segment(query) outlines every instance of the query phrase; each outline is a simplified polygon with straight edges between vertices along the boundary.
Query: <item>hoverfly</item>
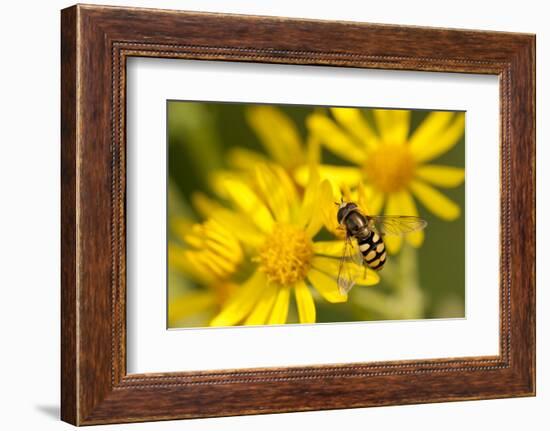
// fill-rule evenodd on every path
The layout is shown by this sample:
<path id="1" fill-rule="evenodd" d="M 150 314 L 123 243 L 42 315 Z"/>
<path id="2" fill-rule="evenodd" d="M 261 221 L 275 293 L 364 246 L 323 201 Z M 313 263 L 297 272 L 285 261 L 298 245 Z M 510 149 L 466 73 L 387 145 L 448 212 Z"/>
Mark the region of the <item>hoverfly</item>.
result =
<path id="1" fill-rule="evenodd" d="M 364 214 L 355 202 L 346 202 L 342 200 L 339 206 L 337 214 L 337 222 L 346 233 L 344 248 L 340 263 L 337 281 L 341 293 L 345 294 L 351 290 L 359 273 L 355 265 L 364 266 L 377 271 L 382 269 L 386 261 L 387 256 L 383 236 L 388 235 L 400 235 L 423 229 L 428 225 L 426 221 L 418 217 L 402 215 L 371 216 Z"/>

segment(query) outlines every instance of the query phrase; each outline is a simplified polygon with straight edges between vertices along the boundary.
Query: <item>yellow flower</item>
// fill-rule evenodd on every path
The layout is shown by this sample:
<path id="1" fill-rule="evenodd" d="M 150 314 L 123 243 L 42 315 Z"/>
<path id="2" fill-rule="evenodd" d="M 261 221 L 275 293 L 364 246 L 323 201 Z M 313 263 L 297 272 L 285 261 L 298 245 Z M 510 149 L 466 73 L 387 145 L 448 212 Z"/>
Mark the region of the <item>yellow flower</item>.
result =
<path id="1" fill-rule="evenodd" d="M 242 264 L 244 256 L 240 244 L 230 231 L 214 219 L 209 219 L 202 223 L 193 224 L 184 220 L 178 219 L 172 223 L 172 229 L 185 245 L 185 248 L 173 241 L 169 243 L 168 259 L 170 268 L 185 275 L 202 287 L 185 293 L 170 300 L 168 313 L 170 322 L 174 322 L 205 312 L 211 316 L 217 313 L 231 294 L 236 290 L 237 285 L 231 280 Z"/>
<path id="2" fill-rule="evenodd" d="M 297 128 L 291 119 L 281 110 L 273 106 L 258 105 L 247 108 L 245 112 L 247 122 L 258 137 L 260 142 L 272 160 L 285 168 L 288 172 L 292 172 L 295 168 L 306 162 L 305 148 Z M 261 153 L 241 147 L 233 147 L 228 154 L 228 161 L 231 166 L 241 169 L 248 170 L 252 168 L 258 163 L 265 163 L 269 160 Z"/>
<path id="3" fill-rule="evenodd" d="M 359 108 L 331 108 L 332 117 L 319 113 L 312 114 L 306 122 L 311 135 L 320 140 L 321 144 L 331 152 L 356 166 L 342 166 L 322 165 L 318 167 L 321 178 L 329 178 L 337 184 L 355 188 L 360 184 L 364 184 L 364 191 L 369 210 L 373 214 L 380 214 L 385 206 L 385 213 L 391 215 L 419 215 L 413 196 L 428 210 L 436 216 L 449 222 L 460 217 L 460 207 L 434 187 L 450 188 L 463 184 L 465 169 L 430 163 L 456 145 L 463 135 L 465 118 L 464 113 L 442 112 L 431 112 L 414 132 L 410 134 L 410 110 L 372 109 L 378 133 L 373 129 Z M 422 230 L 407 235 L 408 242 L 417 247 L 422 244 L 424 236 Z M 401 246 L 401 237 L 386 237 L 389 252 L 396 252 Z M 304 185 L 309 175 L 307 166 L 296 171 L 296 181 Z"/>
<path id="4" fill-rule="evenodd" d="M 194 224 L 189 231 L 183 235 L 183 240 L 190 248 L 178 250 L 178 246 L 174 245 L 175 259 L 181 254 L 182 259 L 177 259 L 176 267 L 184 268 L 186 272 L 193 275 L 195 279 L 208 283 L 229 278 L 238 268 L 243 259 L 243 253 L 239 243 L 229 230 L 214 219 L 210 219 L 202 223 Z"/>
<path id="5" fill-rule="evenodd" d="M 336 280 L 343 244 L 342 240 L 330 241 L 314 241 L 315 237 L 322 227 L 323 221 L 320 196 L 329 185 L 326 181 L 321 183 L 317 175 L 312 174 L 301 198 L 294 184 L 281 166 L 260 164 L 254 168 L 254 181 L 250 184 L 238 176 L 222 175 L 214 181 L 216 189 L 238 209 L 239 215 L 231 217 L 228 212 L 220 212 L 215 216 L 223 218 L 224 223 L 243 244 L 250 254 L 253 268 L 247 280 L 241 284 L 234 294 L 224 305 L 222 310 L 210 323 L 214 326 L 227 326 L 241 323 L 253 325 L 270 324 L 284 324 L 287 320 L 290 297 L 294 294 L 301 324 L 316 322 L 316 311 L 311 287 L 326 300 L 333 303 L 347 301 L 347 296 L 340 293 Z M 375 285 L 380 279 L 375 272 L 357 266 L 357 285 Z"/>

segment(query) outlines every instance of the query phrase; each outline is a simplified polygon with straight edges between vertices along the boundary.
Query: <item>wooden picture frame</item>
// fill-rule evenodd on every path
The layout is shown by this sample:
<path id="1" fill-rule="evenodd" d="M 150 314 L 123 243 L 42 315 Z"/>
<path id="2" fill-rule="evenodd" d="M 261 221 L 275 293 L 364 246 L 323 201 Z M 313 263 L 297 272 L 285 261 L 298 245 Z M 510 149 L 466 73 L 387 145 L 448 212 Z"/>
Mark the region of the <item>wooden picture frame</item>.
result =
<path id="1" fill-rule="evenodd" d="M 64 421 L 78 425 L 330 409 L 525 396 L 535 395 L 535 35 L 491 32 L 187 12 L 79 5 L 62 10 L 61 42 L 62 172 L 62 235 L 61 416 Z M 131 56 L 350 67 L 401 70 L 455 72 L 498 75 L 500 79 L 501 197 L 500 240 L 500 352 L 498 356 L 238 370 L 143 374 L 126 374 L 125 267 L 125 64 Z"/>

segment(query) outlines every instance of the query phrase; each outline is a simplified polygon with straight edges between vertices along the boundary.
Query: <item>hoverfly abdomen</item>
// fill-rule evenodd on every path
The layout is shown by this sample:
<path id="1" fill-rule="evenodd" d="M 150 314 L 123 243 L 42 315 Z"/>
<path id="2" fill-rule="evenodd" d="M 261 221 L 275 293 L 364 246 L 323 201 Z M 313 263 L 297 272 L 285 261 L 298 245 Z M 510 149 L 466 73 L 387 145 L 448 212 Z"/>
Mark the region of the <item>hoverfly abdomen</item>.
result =
<path id="1" fill-rule="evenodd" d="M 369 231 L 367 236 L 363 237 L 357 237 L 358 244 L 365 263 L 368 267 L 374 270 L 379 270 L 383 268 L 386 260 L 386 252 L 385 245 L 381 237 L 378 233 Z"/>

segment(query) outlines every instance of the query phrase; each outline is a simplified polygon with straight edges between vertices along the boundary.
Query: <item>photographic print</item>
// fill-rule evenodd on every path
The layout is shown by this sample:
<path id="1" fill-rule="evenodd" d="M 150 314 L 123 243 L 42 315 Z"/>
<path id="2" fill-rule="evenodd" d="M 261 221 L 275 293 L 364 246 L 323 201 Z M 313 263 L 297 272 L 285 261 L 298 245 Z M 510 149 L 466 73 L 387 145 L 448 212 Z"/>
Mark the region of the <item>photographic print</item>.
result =
<path id="1" fill-rule="evenodd" d="M 465 317 L 465 112 L 453 111 L 203 102 L 169 100 L 167 104 L 168 186 L 168 328 L 301 324 Z"/>

